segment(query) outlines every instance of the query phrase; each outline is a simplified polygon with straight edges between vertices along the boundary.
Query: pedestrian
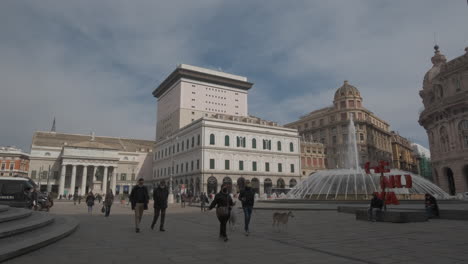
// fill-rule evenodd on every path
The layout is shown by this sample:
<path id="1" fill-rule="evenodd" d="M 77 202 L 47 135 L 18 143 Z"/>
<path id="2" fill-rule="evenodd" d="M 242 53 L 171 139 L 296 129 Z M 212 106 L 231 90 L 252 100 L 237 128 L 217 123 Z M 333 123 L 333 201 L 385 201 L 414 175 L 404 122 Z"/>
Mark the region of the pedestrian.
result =
<path id="1" fill-rule="evenodd" d="M 79 204 L 81 204 L 82 198 L 81 194 L 80 196 L 79 194 L 78 199 Z"/>
<path id="2" fill-rule="evenodd" d="M 185 208 L 187 198 L 187 194 L 184 192 L 183 194 L 182 192 L 181 199 L 181 207 L 184 208 Z"/>
<path id="3" fill-rule="evenodd" d="M 87 195 L 86 199 L 86 203 L 88 207 L 88 213 L 91 214 L 92 214 L 93 207 L 95 202 L 95 197 L 91 190 Z"/>
<path id="4" fill-rule="evenodd" d="M 78 194 L 76 191 L 73 196 L 74 205 L 76 205 L 78 200 Z"/>
<path id="5" fill-rule="evenodd" d="M 245 235 L 248 236 L 250 232 L 249 227 L 255 199 L 255 191 L 251 188 L 251 184 L 250 181 L 246 181 L 246 186 L 243 191 L 242 189 L 239 195 L 239 200 L 241 201 L 244 214 L 245 221 L 244 225 Z"/>
<path id="6" fill-rule="evenodd" d="M 381 200 L 374 192 L 371 202 L 370 206 L 368 210 L 368 217 L 369 221 L 375 222 L 377 219 L 377 214 L 380 214 L 382 210 L 383 204 L 383 200 Z"/>
<path id="7" fill-rule="evenodd" d="M 169 192 L 164 181 L 162 181 L 159 185 L 158 187 L 153 190 L 154 210 L 154 215 L 153 220 L 151 225 L 151 229 L 154 229 L 154 227 L 159 217 L 161 214 L 160 227 L 159 231 L 163 232 L 165 231 L 164 227 L 166 210 L 168 206 L 168 198 Z"/>
<path id="8" fill-rule="evenodd" d="M 425 197 L 425 205 L 426 213 L 428 218 L 439 217 L 439 210 L 436 198 L 430 194 L 426 192 Z"/>
<path id="9" fill-rule="evenodd" d="M 105 208 L 105 217 L 108 217 L 110 213 L 111 207 L 114 201 L 114 196 L 112 191 L 113 190 L 109 188 L 105 196 L 104 202 L 103 205 Z"/>
<path id="10" fill-rule="evenodd" d="M 200 204 L 201 210 L 202 212 L 206 211 L 206 205 L 207 199 L 206 201 L 205 196 L 206 198 L 205 193 L 202 192 L 200 195 Z"/>
<path id="11" fill-rule="evenodd" d="M 102 199 L 102 195 L 101 194 L 97 194 L 97 197 L 98 203 L 101 203 Z"/>
<path id="12" fill-rule="evenodd" d="M 141 178 L 138 180 L 138 184 L 134 186 L 131 192 L 129 199 L 131 203 L 131 207 L 135 212 L 135 219 L 136 233 L 140 233 L 140 225 L 144 210 L 148 209 L 149 196 L 147 188 L 144 185 L 144 180 L 145 179 Z"/>
<path id="13" fill-rule="evenodd" d="M 210 211 L 216 206 L 216 214 L 218 219 L 220 223 L 220 231 L 219 235 L 221 239 L 223 239 L 227 243 L 228 239 L 226 231 L 226 226 L 230 216 L 231 208 L 234 204 L 233 201 L 228 192 L 228 189 L 226 185 L 223 185 L 220 192 L 214 197 L 214 199 L 209 208 Z"/>

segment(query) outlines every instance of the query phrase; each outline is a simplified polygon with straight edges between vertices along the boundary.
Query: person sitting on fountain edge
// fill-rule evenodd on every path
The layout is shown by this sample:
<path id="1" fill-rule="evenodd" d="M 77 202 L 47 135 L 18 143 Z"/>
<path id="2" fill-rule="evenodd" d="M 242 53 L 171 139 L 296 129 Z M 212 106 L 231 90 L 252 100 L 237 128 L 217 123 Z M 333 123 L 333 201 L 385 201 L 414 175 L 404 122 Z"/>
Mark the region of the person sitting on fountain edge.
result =
<path id="1" fill-rule="evenodd" d="M 435 197 L 428 193 L 426 193 L 425 196 L 425 205 L 426 213 L 428 218 L 439 217 L 439 209 L 437 203 L 437 201 Z"/>
<path id="2" fill-rule="evenodd" d="M 375 222 L 377 220 L 377 216 L 378 212 L 380 214 L 382 210 L 383 204 L 383 200 L 381 200 L 374 192 L 373 197 L 371 200 L 370 208 L 368 209 L 368 213 L 369 221 Z"/>

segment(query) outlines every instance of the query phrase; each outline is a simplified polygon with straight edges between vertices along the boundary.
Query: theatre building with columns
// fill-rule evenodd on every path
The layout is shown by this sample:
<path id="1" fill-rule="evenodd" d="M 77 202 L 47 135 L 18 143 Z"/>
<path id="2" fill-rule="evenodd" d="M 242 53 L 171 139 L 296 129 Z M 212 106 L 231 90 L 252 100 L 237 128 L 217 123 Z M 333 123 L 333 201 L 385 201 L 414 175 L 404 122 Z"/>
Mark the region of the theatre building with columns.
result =
<path id="1" fill-rule="evenodd" d="M 91 135 L 73 134 L 50 132 L 35 132 L 32 141 L 30 160 L 29 175 L 33 180 L 41 186 L 41 190 L 63 195 L 76 193 L 83 195 L 89 192 L 104 194 L 108 187 L 112 189 L 114 194 L 129 193 L 137 178 L 144 178 L 145 172 L 151 175 L 152 167 L 152 153 L 154 141 L 109 137 L 103 137 Z"/>

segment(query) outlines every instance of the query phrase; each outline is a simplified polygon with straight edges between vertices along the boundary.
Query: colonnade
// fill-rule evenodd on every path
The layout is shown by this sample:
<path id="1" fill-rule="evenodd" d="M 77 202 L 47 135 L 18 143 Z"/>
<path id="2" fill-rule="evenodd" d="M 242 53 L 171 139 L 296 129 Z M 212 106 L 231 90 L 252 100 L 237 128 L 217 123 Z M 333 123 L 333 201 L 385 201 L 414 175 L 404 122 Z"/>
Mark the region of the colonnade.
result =
<path id="1" fill-rule="evenodd" d="M 90 174 L 91 176 L 92 181 L 90 185 L 90 189 L 96 192 L 100 192 L 104 195 L 107 191 L 108 187 L 107 185 L 109 180 L 108 178 L 110 169 L 112 169 L 112 172 L 110 180 L 110 187 L 115 193 L 116 180 L 116 171 L 117 167 L 115 166 L 84 165 L 62 164 L 61 172 L 60 176 L 59 185 L 59 195 L 64 195 L 65 187 L 66 167 L 70 165 L 72 168 L 70 187 L 69 194 L 74 194 L 77 184 L 81 186 L 80 190 L 79 195 L 85 195 L 86 193 L 87 179 Z M 94 180 L 95 168 L 99 167 L 104 167 L 104 172 L 102 180 L 102 184 L 100 190 L 94 190 Z M 76 182 L 76 174 L 78 165 L 84 168 L 83 169 L 81 180 L 81 184 Z M 89 172 L 88 167 L 91 169 L 91 173 L 89 174 L 87 173 Z"/>

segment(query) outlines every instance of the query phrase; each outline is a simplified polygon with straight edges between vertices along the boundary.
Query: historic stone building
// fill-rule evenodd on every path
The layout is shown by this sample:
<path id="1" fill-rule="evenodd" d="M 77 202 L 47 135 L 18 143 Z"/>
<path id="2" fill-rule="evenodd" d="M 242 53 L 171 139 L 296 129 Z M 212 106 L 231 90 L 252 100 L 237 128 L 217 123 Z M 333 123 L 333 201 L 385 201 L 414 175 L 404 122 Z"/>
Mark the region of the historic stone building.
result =
<path id="1" fill-rule="evenodd" d="M 345 166 L 348 137 L 348 128 L 351 118 L 354 117 L 360 164 L 362 167 L 365 162 L 370 161 L 372 165 L 376 165 L 378 161 L 383 160 L 392 161 L 391 136 L 388 123 L 378 117 L 363 106 L 363 100 L 358 89 L 345 81 L 343 85 L 337 89 L 332 106 L 316 110 L 285 126 L 299 130 L 300 135 L 311 141 L 323 143 L 325 145 L 327 154 L 327 168 L 331 169 Z"/>
<path id="2" fill-rule="evenodd" d="M 327 163 L 326 149 L 324 144 L 316 142 L 301 140 L 301 169 L 302 177 L 306 177 L 313 173 L 317 171 L 326 169 Z"/>
<path id="3" fill-rule="evenodd" d="M 155 184 L 172 179 L 172 188 L 177 191 L 184 188 L 196 194 L 202 191 L 210 193 L 219 191 L 222 183 L 229 184 L 233 192 L 243 188 L 245 180 L 250 180 L 256 192 L 262 195 L 293 186 L 299 181 L 301 172 L 300 159 L 300 145 L 297 130 L 281 127 L 276 123 L 248 115 L 247 94 L 252 85 L 244 77 L 182 64 L 159 85 L 153 94 L 158 100 L 157 133 L 157 142 L 154 149 L 153 176 L 150 180 Z"/>
<path id="4" fill-rule="evenodd" d="M 426 129 L 429 140 L 434 181 L 442 188 L 453 195 L 468 191 L 468 48 L 465 48 L 465 54 L 447 62 L 446 57 L 439 51 L 439 47 L 435 45 L 435 54 L 431 59 L 433 66 L 426 74 L 423 81 L 423 89 L 419 92 L 424 104 L 424 109 L 420 114 L 419 123 Z"/>
<path id="5" fill-rule="evenodd" d="M 16 175 L 24 177 L 28 175 L 29 163 L 30 162 L 29 158 L 29 154 L 25 153 L 20 149 L 13 147 L 0 147 L 0 176 L 14 176 Z"/>
<path id="6" fill-rule="evenodd" d="M 41 184 L 41 190 L 46 190 L 61 195 L 73 194 L 76 190 L 81 196 L 90 191 L 103 194 L 109 187 L 116 193 L 128 193 L 137 178 L 144 178 L 146 174 L 151 176 L 152 168 L 152 152 L 154 145 L 154 141 L 109 137 L 103 137 L 91 135 L 71 134 L 52 132 L 35 132 L 32 141 L 29 174 L 34 181 Z"/>
<path id="7" fill-rule="evenodd" d="M 407 139 L 401 136 L 397 132 L 393 131 L 391 133 L 392 157 L 392 167 L 395 168 L 415 173 L 418 174 L 418 166 L 411 142 Z"/>
<path id="8" fill-rule="evenodd" d="M 431 181 L 434 181 L 432 174 L 432 167 L 430 155 L 430 151 L 426 148 L 420 145 L 421 144 L 412 143 L 413 153 L 415 159 L 417 164 L 418 174 L 427 179 Z"/>

